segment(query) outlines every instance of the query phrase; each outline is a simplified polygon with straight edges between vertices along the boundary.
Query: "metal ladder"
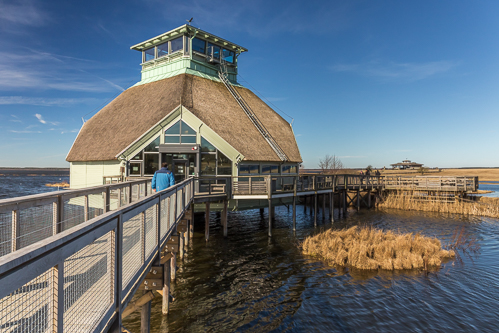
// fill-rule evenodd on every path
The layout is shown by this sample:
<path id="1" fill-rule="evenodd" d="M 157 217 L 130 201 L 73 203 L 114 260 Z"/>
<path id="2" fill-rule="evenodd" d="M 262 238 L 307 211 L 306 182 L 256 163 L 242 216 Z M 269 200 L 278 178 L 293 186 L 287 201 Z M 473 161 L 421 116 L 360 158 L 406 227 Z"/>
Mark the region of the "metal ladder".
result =
<path id="1" fill-rule="evenodd" d="M 231 94 L 235 99 L 251 121 L 260 133 L 265 139 L 278 156 L 283 162 L 287 162 L 288 158 L 281 147 L 277 143 L 252 110 L 246 102 L 242 97 L 232 86 L 227 77 L 227 70 L 225 64 L 221 64 L 220 69 L 218 75 L 220 79 Z"/>

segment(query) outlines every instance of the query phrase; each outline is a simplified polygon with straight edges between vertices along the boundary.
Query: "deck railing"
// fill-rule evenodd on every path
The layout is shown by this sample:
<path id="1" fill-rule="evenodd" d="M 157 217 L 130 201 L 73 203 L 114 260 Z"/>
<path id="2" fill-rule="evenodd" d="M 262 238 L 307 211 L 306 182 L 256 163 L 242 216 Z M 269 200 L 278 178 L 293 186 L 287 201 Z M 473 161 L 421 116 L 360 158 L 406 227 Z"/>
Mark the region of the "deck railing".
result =
<path id="1" fill-rule="evenodd" d="M 125 200 L 133 201 L 131 195 L 122 202 L 117 196 L 114 203 L 117 210 L 110 209 L 113 190 L 128 189 L 133 194 L 133 187 L 142 183 L 123 184 L 125 187 L 106 186 L 106 205 L 101 205 L 98 216 L 94 216 L 89 208 L 85 209 L 86 220 L 66 229 L 54 231 L 60 224 L 54 223 L 55 227 L 43 227 L 38 230 L 49 229 L 53 234 L 34 242 L 36 236 L 31 236 L 32 244 L 26 244 L 16 251 L 0 257 L 0 332 L 100 332 L 119 320 L 121 312 L 128 303 L 169 237 L 193 198 L 194 190 L 192 177 L 164 191 L 140 198 L 135 202 L 129 203 Z M 91 195 L 102 196 L 102 187 L 97 191 L 78 191 L 39 198 L 41 207 L 24 215 L 49 225 L 62 207 L 60 203 L 66 203 L 84 193 L 84 201 L 88 202 Z M 34 202 L 25 198 L 22 202 L 17 198 L 15 211 L 26 209 Z M 39 218 L 37 214 L 45 214 L 51 218 Z M 141 191 L 139 187 L 135 192 L 140 196 Z M 57 210 L 52 207 L 58 202 Z M 142 184 L 145 193 L 146 183 Z"/>
<path id="2" fill-rule="evenodd" d="M 151 193 L 151 180 L 141 180 L 74 190 L 66 190 L 0 200 L 0 257 L 7 254 L 25 247 L 73 227 L 102 214 L 109 211 L 115 210 L 126 204 L 137 201 Z"/>
<path id="3" fill-rule="evenodd" d="M 385 189 L 406 190 L 416 190 L 439 191 L 445 192 L 446 191 L 474 191 L 478 190 L 478 177 L 460 176 L 418 176 L 414 177 L 392 176 L 386 176 L 384 181 L 385 183 Z"/>

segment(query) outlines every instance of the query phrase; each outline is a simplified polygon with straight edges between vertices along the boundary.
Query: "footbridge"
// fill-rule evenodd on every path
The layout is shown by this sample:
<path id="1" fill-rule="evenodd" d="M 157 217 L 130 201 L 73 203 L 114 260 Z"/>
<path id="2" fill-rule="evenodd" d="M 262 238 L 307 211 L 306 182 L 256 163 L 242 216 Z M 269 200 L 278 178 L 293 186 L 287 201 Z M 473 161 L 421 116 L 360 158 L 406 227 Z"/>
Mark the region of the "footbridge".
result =
<path id="1" fill-rule="evenodd" d="M 144 330 L 149 325 L 150 301 L 156 296 L 163 298 L 163 314 L 168 313 L 170 298 L 170 281 L 175 279 L 177 258 L 182 258 L 185 246 L 191 241 L 193 230 L 193 204 L 206 204 L 206 223 L 209 223 L 210 202 L 223 202 L 222 223 L 225 237 L 227 234 L 227 204 L 229 200 L 267 200 L 269 207 L 269 235 L 272 235 L 272 209 L 278 200 L 287 198 L 293 202 L 293 228 L 295 228 L 296 202 L 298 198 L 311 200 L 317 213 L 318 197 L 322 197 L 323 213 L 327 202 L 331 221 L 335 204 L 344 209 L 350 204 L 365 199 L 370 207 L 371 192 L 378 194 L 388 190 L 422 189 L 424 183 L 429 189 L 462 192 L 476 191 L 479 182 L 476 177 L 432 180 L 398 179 L 387 177 L 365 177 L 353 175 L 312 175 L 266 176 L 191 178 L 158 193 L 152 192 L 150 178 L 75 190 L 68 190 L 15 198 L 0 200 L 0 332 L 122 332 L 121 320 L 136 310 L 141 310 Z M 367 200 L 360 193 L 368 193 Z"/>

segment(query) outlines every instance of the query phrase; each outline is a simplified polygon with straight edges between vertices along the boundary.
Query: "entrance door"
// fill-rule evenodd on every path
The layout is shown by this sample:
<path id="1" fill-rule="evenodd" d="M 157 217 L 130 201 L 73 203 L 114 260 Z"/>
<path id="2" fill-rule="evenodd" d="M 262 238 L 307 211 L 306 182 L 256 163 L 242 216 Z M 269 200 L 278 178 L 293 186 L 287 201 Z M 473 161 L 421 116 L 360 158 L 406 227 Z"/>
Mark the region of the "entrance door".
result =
<path id="1" fill-rule="evenodd" d="M 173 162 L 173 170 L 175 181 L 176 184 L 181 182 L 186 179 L 187 174 L 188 170 L 188 160 L 184 159 L 174 159 Z"/>

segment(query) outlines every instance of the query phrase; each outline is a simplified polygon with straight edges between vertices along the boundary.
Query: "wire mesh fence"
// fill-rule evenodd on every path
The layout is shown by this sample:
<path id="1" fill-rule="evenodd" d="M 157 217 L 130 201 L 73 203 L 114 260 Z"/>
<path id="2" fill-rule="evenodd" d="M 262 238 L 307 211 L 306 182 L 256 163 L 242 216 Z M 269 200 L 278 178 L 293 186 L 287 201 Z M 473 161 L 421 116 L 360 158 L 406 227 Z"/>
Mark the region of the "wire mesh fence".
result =
<path id="1" fill-rule="evenodd" d="M 11 211 L 7 213 L 0 213 L 0 256 L 10 253 L 12 250 L 12 217 L 13 215 Z"/>
<path id="2" fill-rule="evenodd" d="M 16 236 L 16 249 L 19 249 L 35 243 L 53 235 L 54 221 L 54 212 L 53 203 L 49 203 L 41 205 L 30 207 L 19 210 L 18 214 L 19 218 L 17 225 L 18 232 Z"/>
<path id="3" fill-rule="evenodd" d="M 38 333 L 49 332 L 55 332 L 54 328 L 56 324 L 55 312 L 56 308 L 55 303 L 57 296 L 57 272 L 54 268 L 50 268 L 44 273 L 24 285 L 0 300 L 0 332 L 7 332 L 12 333 L 23 332 L 34 332 Z"/>
<path id="4" fill-rule="evenodd" d="M 114 302 L 114 294 L 110 292 L 114 287 L 114 232 L 108 232 L 108 233 L 76 253 L 64 261 L 64 332 L 91 332 Z"/>
<path id="5" fill-rule="evenodd" d="M 45 332 L 90 332 L 101 331 L 109 321 L 116 316 L 117 301 L 125 303 L 145 275 L 153 257 L 160 254 L 158 239 L 168 237 L 177 218 L 175 212 L 183 212 L 193 199 L 189 191 L 182 192 L 183 184 L 179 184 L 180 190 L 157 194 L 134 205 L 123 207 L 121 211 L 92 220 L 89 228 L 79 229 L 56 238 L 50 238 L 43 244 L 20 253 L 20 257 L 8 257 L 6 261 L 0 263 L 0 332 L 12 333 Z M 45 226 L 51 233 L 56 231 L 57 217 L 61 215 L 67 217 L 65 229 L 108 211 L 123 198 L 128 202 L 125 189 L 116 192 L 109 189 L 108 193 L 115 194 L 115 201 L 107 200 L 109 206 L 106 210 L 106 192 L 92 193 L 76 196 L 66 200 L 59 199 L 60 206 L 54 201 L 8 213 L 0 212 L 0 235 L 6 239 L 5 244 L 0 244 L 2 253 L 9 252 L 13 242 L 8 240 L 18 215 L 19 221 L 30 219 Z M 26 283 L 37 272 L 45 272 Z M 118 299 L 118 295 L 126 289 L 127 294 Z M 136 186 L 137 192 L 140 196 L 140 187 Z M 117 235 L 122 235 L 122 239 L 117 239 Z M 34 257 L 32 251 L 38 251 Z M 144 193 L 147 187 L 143 184 Z"/>

